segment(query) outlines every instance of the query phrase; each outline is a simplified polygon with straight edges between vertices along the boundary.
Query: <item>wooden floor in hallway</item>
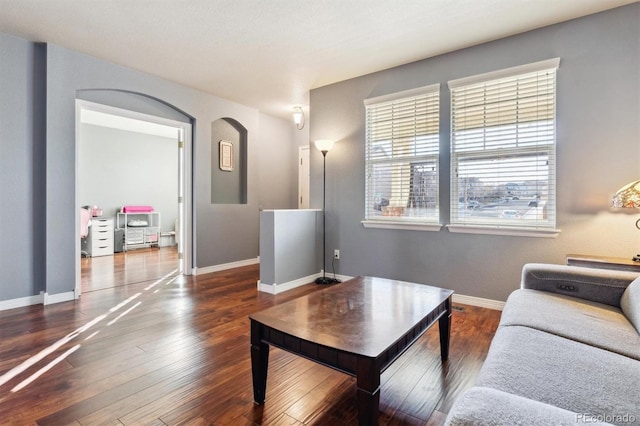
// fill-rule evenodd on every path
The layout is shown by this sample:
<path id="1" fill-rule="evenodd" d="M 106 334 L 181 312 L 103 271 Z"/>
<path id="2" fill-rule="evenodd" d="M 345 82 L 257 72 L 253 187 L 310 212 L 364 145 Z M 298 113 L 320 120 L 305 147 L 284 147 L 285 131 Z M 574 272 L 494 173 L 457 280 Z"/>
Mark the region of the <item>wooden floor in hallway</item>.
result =
<path id="1" fill-rule="evenodd" d="M 162 277 L 168 274 L 177 272 L 178 266 L 178 254 L 176 246 L 162 247 L 141 248 L 117 253 L 112 255 L 95 257 L 81 257 L 81 275 L 82 293 L 108 288 L 117 287 Z"/>
<path id="2" fill-rule="evenodd" d="M 194 277 L 151 273 L 154 278 L 140 280 L 140 275 L 130 283 L 85 291 L 80 300 L 45 306 L 37 305 L 0 312 L 0 423 L 4 425 L 292 425 L 357 425 L 355 380 L 349 376 L 278 349 L 271 349 L 265 405 L 253 404 L 248 314 L 323 288 L 312 283 L 278 295 L 257 292 L 259 266 L 255 265 Z M 444 364 L 440 361 L 438 327 L 433 327 L 384 373 L 381 378 L 380 423 L 388 425 L 440 425 L 456 397 L 473 384 L 485 357 L 501 312 L 458 304 L 453 316 L 449 361 Z M 88 277 L 100 277 L 87 269 Z"/>

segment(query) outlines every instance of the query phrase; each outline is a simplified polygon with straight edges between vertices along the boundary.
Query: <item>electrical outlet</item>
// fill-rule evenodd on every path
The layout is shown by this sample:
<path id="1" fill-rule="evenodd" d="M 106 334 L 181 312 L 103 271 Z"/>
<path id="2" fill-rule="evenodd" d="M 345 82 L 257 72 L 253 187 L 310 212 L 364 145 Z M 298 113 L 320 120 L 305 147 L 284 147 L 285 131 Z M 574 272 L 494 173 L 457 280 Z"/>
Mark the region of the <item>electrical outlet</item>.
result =
<path id="1" fill-rule="evenodd" d="M 335 249 L 334 252 L 334 259 L 340 259 L 340 251 L 339 249 Z"/>

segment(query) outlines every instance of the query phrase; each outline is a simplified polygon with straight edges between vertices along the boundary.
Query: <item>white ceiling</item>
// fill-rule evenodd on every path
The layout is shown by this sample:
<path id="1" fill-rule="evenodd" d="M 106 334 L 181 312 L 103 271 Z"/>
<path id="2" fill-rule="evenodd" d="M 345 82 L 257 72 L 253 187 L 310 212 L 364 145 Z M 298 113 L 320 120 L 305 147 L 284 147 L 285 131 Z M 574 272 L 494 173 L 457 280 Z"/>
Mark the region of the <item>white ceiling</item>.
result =
<path id="1" fill-rule="evenodd" d="M 34 41 L 49 42 L 135 69 L 259 109 L 266 113 L 291 119 L 293 105 L 307 105 L 310 89 L 429 57 L 627 4 L 638 0 L 0 0 L 0 31 Z"/>
<path id="2" fill-rule="evenodd" d="M 88 124 L 122 130 L 130 132 L 134 132 L 163 137 L 178 140 L 179 134 L 178 128 L 153 122 L 136 119 L 120 115 L 116 115 L 90 109 L 82 108 L 80 112 L 80 122 L 84 124 Z"/>

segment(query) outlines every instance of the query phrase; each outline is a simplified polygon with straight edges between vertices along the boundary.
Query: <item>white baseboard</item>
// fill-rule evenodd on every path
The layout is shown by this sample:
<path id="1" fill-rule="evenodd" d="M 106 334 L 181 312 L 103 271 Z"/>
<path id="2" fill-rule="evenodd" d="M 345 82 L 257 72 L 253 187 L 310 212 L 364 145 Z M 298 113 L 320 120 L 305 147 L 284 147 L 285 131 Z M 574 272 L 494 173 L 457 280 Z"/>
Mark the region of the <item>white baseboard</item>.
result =
<path id="1" fill-rule="evenodd" d="M 252 265 L 259 263 L 259 257 L 255 258 L 232 262 L 200 268 L 194 267 L 192 273 L 194 275 L 200 275 L 210 273 L 217 272 L 234 268 Z"/>
<path id="2" fill-rule="evenodd" d="M 462 295 L 454 293 L 452 300 L 454 303 L 458 303 L 463 304 L 485 308 L 502 311 L 505 304 L 505 302 L 489 299 L 481 298 L 470 296 Z"/>
<path id="3" fill-rule="evenodd" d="M 314 282 L 316 278 L 321 277 L 323 274 L 322 270 L 321 272 L 304 277 L 291 281 L 285 283 L 277 284 L 269 284 L 258 281 L 257 286 L 258 291 L 260 291 L 272 294 L 278 294 L 292 289 L 304 285 L 309 284 Z M 335 275 L 335 279 L 336 278 L 345 281 L 351 279 L 352 277 L 341 275 Z M 330 274 L 330 277 L 333 278 L 334 274 Z"/>
<path id="4" fill-rule="evenodd" d="M 304 285 L 308 284 L 313 283 L 316 278 L 322 274 L 314 274 L 284 283 L 278 284 L 275 283 L 271 284 L 263 283 L 258 280 L 257 285 L 258 290 L 264 292 L 272 294 L 278 294 L 292 289 Z"/>
<path id="5" fill-rule="evenodd" d="M 51 295 L 47 293 L 42 293 L 38 295 L 0 301 L 0 311 L 6 310 L 39 304 L 49 305 L 50 304 L 74 300 L 75 296 L 75 292 L 68 292 Z M 314 274 L 281 284 L 268 284 L 257 281 L 257 290 L 272 294 L 278 294 L 312 282 L 322 275 L 322 271 L 317 274 Z M 453 302 L 463 304 L 497 310 L 502 311 L 506 302 L 457 294 L 453 294 Z M 200 269 L 194 268 L 194 275 L 199 275 L 259 263 L 259 258 L 242 261 L 229 263 Z M 354 277 L 339 274 L 334 276 L 342 281 L 348 280 Z M 329 277 L 333 277 L 332 273 Z"/>
<path id="6" fill-rule="evenodd" d="M 40 293 L 39 295 L 30 296 L 0 301 L 0 311 L 29 306 L 43 303 L 44 293 Z"/>
<path id="7" fill-rule="evenodd" d="M 74 290 L 70 292 L 67 292 L 50 295 L 46 292 L 42 292 L 38 295 L 0 301 L 0 311 L 34 305 L 39 304 L 48 305 L 62 302 L 71 301 L 76 299 L 76 294 Z"/>
<path id="8" fill-rule="evenodd" d="M 70 291 L 72 292 L 67 292 L 50 295 L 45 292 L 43 296 L 43 304 L 46 305 L 63 302 L 75 300 L 75 291 Z"/>

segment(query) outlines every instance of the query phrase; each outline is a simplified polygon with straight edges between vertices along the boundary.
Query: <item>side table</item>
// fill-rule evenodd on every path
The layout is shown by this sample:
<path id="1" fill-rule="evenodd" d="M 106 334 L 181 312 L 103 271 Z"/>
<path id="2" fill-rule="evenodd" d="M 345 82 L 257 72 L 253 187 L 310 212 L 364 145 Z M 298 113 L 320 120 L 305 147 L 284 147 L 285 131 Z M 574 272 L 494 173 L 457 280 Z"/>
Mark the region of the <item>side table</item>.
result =
<path id="1" fill-rule="evenodd" d="M 587 255 L 579 254 L 568 254 L 566 257 L 567 261 L 567 265 L 587 267 L 603 269 L 609 269 L 631 271 L 640 273 L 640 262 L 633 261 L 630 256 L 629 258 L 625 258 L 602 256 Z"/>

